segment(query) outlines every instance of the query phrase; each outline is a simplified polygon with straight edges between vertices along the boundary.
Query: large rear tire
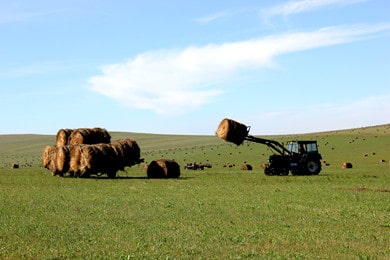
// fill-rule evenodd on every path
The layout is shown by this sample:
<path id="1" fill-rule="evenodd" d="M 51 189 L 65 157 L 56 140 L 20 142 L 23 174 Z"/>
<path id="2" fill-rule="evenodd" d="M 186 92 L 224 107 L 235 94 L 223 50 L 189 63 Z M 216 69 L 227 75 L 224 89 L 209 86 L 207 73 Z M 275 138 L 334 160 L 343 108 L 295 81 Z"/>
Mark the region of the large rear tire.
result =
<path id="1" fill-rule="evenodd" d="M 309 159 L 306 163 L 306 173 L 309 175 L 318 175 L 321 170 L 321 165 L 319 161 L 315 160 L 311 160 Z"/>

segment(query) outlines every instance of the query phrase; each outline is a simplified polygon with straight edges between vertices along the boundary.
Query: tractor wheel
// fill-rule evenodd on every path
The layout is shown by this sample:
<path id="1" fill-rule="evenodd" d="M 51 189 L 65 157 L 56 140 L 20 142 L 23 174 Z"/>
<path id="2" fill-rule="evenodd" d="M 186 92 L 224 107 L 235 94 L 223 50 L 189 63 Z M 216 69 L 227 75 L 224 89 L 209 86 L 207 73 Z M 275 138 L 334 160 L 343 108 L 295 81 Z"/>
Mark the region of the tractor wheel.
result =
<path id="1" fill-rule="evenodd" d="M 306 171 L 308 175 L 318 175 L 321 170 L 320 162 L 313 160 L 308 160 L 306 164 Z"/>
<path id="2" fill-rule="evenodd" d="M 289 170 L 285 168 L 281 168 L 277 170 L 277 175 L 282 176 L 287 176 L 289 174 Z"/>
<path id="3" fill-rule="evenodd" d="M 107 177 L 110 179 L 112 179 L 116 178 L 116 172 L 115 171 L 111 171 L 107 173 Z"/>
<path id="4" fill-rule="evenodd" d="M 264 169 L 265 176 L 266 175 L 270 176 L 274 175 L 274 168 L 272 168 L 268 166 L 267 165 Z"/>

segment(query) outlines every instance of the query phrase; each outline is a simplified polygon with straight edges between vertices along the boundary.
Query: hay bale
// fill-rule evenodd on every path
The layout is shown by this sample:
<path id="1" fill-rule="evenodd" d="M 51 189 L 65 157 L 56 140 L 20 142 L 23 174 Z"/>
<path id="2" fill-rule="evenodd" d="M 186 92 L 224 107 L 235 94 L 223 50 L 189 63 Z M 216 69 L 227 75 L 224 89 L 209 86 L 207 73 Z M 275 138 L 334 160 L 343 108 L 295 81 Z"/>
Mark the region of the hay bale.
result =
<path id="1" fill-rule="evenodd" d="M 79 161 L 78 166 L 79 166 L 78 171 L 78 177 L 87 177 L 91 175 L 96 175 L 99 173 L 106 174 L 110 173 L 111 174 L 114 170 L 113 159 L 113 152 L 109 144 L 95 144 L 91 145 L 79 145 L 79 149 L 80 151 L 78 157 Z"/>
<path id="2" fill-rule="evenodd" d="M 104 143 L 94 144 L 86 144 L 70 145 L 70 155 L 69 172 L 78 177 L 86 177 L 91 175 L 106 174 L 111 178 L 115 178 L 118 170 L 123 170 L 127 166 L 132 166 L 143 161 L 140 158 L 140 149 L 138 145 L 134 140 L 128 139 L 121 139 L 108 144 Z"/>
<path id="3" fill-rule="evenodd" d="M 110 135 L 105 128 L 79 128 L 79 129 L 75 129 L 70 135 L 68 139 L 68 144 L 72 145 L 83 144 L 91 144 L 106 143 L 110 143 L 111 136 Z"/>
<path id="4" fill-rule="evenodd" d="M 241 166 L 241 170 L 251 171 L 253 168 L 250 164 L 244 164 Z"/>
<path id="5" fill-rule="evenodd" d="M 19 168 L 19 164 L 13 163 L 10 165 L 11 170 L 12 169 L 18 169 Z"/>
<path id="6" fill-rule="evenodd" d="M 73 149 L 73 145 L 65 145 L 61 146 L 57 146 L 56 162 L 57 171 L 60 176 L 62 176 L 69 171 L 70 167 L 70 163 L 71 151 Z"/>
<path id="7" fill-rule="evenodd" d="M 42 156 L 42 166 L 47 169 L 51 172 L 53 176 L 57 174 L 57 167 L 56 163 L 57 147 L 55 146 L 46 146 L 44 149 Z"/>
<path id="8" fill-rule="evenodd" d="M 224 118 L 220 123 L 216 132 L 216 135 L 220 138 L 226 141 L 231 142 L 237 145 L 238 145 L 242 144 L 248 134 L 249 131 L 247 126 L 243 124 L 227 118 Z"/>
<path id="9" fill-rule="evenodd" d="M 348 162 L 343 162 L 342 164 L 342 168 L 345 169 L 352 168 L 353 167 L 352 163 Z"/>
<path id="10" fill-rule="evenodd" d="M 119 170 L 123 170 L 127 166 L 132 166 L 140 162 L 140 148 L 137 143 L 136 141 L 129 139 L 120 139 L 122 140 L 117 140 L 111 143 L 110 144 L 110 145 L 113 150 L 115 157 L 116 162 L 115 163 L 117 166 Z"/>
<path id="11" fill-rule="evenodd" d="M 156 159 L 158 160 L 154 160 L 148 165 L 147 170 L 147 174 L 148 178 L 179 178 L 180 176 L 180 167 L 178 163 L 173 160 L 165 159 Z"/>
<path id="12" fill-rule="evenodd" d="M 71 150 L 70 148 L 70 157 L 69 168 L 69 172 L 72 176 L 76 176 L 76 177 L 80 176 L 80 165 L 82 148 L 83 145 L 74 145 L 73 145 Z"/>
<path id="13" fill-rule="evenodd" d="M 63 146 L 68 144 L 68 140 L 71 134 L 74 130 L 70 129 L 59 129 L 56 136 L 56 145 L 59 146 Z"/>

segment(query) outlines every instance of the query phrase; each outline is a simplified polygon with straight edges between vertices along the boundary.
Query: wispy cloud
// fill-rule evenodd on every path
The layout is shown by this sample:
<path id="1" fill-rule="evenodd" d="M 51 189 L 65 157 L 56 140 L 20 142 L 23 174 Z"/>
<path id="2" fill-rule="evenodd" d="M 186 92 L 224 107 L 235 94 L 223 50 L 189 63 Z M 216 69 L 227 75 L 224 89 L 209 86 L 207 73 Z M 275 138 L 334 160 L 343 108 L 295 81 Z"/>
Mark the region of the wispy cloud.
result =
<path id="1" fill-rule="evenodd" d="M 210 102 L 223 93 L 221 89 L 217 87 L 220 83 L 227 81 L 238 70 L 252 68 L 259 68 L 272 66 L 276 56 L 288 53 L 352 42 L 375 36 L 379 33 L 390 30 L 390 22 L 385 24 L 342 26 L 323 28 L 315 31 L 290 33 L 243 41 L 221 44 L 212 44 L 201 47 L 190 47 L 180 50 L 157 51 L 140 54 L 124 63 L 106 65 L 101 68 L 101 74 L 90 78 L 90 88 L 94 91 L 123 103 L 134 108 L 151 110 L 161 114 L 173 114 L 184 113 Z"/>
<path id="2" fill-rule="evenodd" d="M 218 19 L 228 16 L 231 12 L 226 10 L 222 11 L 210 14 L 199 18 L 195 19 L 195 21 L 201 24 L 206 24 Z"/>
<path id="3" fill-rule="evenodd" d="M 349 5 L 361 2 L 368 1 L 366 0 L 300 0 L 296 1 L 289 1 L 282 4 L 278 5 L 265 9 L 261 11 L 262 16 L 267 20 L 275 16 L 284 16 L 284 17 L 295 14 L 311 11 L 325 7 L 330 6 L 336 6 Z"/>
<path id="4" fill-rule="evenodd" d="M 58 73 L 79 69 L 83 66 L 79 62 L 75 61 L 69 62 L 61 62 L 49 61 L 45 62 L 44 61 L 38 62 L 32 64 L 14 65 L 8 65 L 0 67 L 0 77 L 7 78 L 27 77 L 39 75 Z"/>
<path id="5" fill-rule="evenodd" d="M 317 132 L 322 131 L 352 128 L 366 126 L 384 124 L 389 123 L 389 119 L 385 115 L 390 115 L 390 103 L 388 102 L 390 95 L 384 95 L 380 96 L 371 96 L 350 102 L 346 100 L 342 103 L 337 103 L 319 104 L 315 106 L 295 108 L 289 108 L 288 110 L 273 112 L 260 113 L 255 116 L 243 118 L 243 122 L 254 122 L 251 126 L 252 134 L 284 134 Z M 263 125 L 267 125 L 266 133 L 260 132 L 265 130 Z"/>

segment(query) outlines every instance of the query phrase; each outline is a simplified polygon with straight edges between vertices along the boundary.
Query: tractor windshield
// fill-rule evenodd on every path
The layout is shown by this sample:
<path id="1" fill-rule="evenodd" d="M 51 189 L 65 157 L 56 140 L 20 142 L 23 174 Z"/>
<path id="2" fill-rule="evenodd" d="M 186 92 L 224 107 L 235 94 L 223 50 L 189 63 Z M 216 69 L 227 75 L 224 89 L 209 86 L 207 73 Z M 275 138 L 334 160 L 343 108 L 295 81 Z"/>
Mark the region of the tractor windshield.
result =
<path id="1" fill-rule="evenodd" d="M 318 152 L 318 150 L 316 142 L 311 142 L 299 141 L 297 142 L 289 142 L 287 145 L 287 150 L 288 150 L 293 153 L 300 153 L 298 154 L 307 153 L 313 153 Z"/>
<path id="2" fill-rule="evenodd" d="M 315 143 L 307 143 L 306 146 L 306 151 L 309 153 L 316 152 L 318 151 L 317 144 Z"/>
<path id="3" fill-rule="evenodd" d="M 287 150 L 289 150 L 289 151 L 294 153 L 298 153 L 298 143 L 294 142 L 289 142 L 287 145 Z"/>

